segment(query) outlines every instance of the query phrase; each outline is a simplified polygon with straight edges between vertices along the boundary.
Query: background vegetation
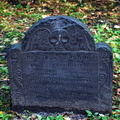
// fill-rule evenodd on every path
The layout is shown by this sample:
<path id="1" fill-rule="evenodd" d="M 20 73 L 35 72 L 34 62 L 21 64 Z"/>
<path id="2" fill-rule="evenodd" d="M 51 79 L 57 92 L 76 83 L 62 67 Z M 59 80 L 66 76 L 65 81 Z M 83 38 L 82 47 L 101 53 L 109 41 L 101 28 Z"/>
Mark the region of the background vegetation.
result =
<path id="1" fill-rule="evenodd" d="M 95 40 L 95 42 L 103 42 L 107 43 L 111 46 L 113 53 L 114 62 L 114 66 L 113 73 L 114 71 L 113 80 L 113 99 L 112 104 L 113 102 L 112 110 L 113 108 L 112 114 L 111 116 L 107 115 L 102 115 L 99 113 L 93 114 L 89 111 L 86 111 L 88 117 L 85 119 L 101 119 L 105 120 L 109 119 L 110 120 L 114 119 L 115 120 L 119 120 L 120 112 L 120 57 L 120 22 L 119 24 L 120 16 L 120 1 L 118 0 L 94 0 L 96 1 L 88 0 L 0 0 L 0 119 L 4 119 L 6 120 L 12 118 L 17 117 L 21 119 L 26 119 L 26 117 L 25 116 L 21 116 L 11 110 L 10 106 L 11 106 L 10 94 L 9 81 L 7 65 L 6 58 L 6 54 L 11 45 L 15 44 L 16 43 L 21 42 L 25 32 L 35 23 L 39 20 L 45 17 L 55 15 L 66 15 L 78 18 L 79 19 L 88 26 L 90 30 L 94 36 Z M 48 118 L 49 120 L 56 119 L 63 119 L 63 116 L 59 116 L 58 118 L 54 118 L 50 117 L 50 119 Z M 34 115 L 34 116 L 35 117 L 31 116 L 36 119 L 38 118 L 41 119 L 39 115 Z"/>

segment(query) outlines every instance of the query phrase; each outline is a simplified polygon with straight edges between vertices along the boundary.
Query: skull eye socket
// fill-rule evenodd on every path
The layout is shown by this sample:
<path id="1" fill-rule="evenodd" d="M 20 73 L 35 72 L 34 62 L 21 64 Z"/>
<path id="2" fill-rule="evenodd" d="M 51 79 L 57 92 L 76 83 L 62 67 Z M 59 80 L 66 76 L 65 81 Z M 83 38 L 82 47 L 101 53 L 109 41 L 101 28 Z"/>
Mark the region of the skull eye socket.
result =
<path id="1" fill-rule="evenodd" d="M 55 44 L 58 42 L 57 38 L 53 37 L 54 38 L 50 38 L 50 43 Z"/>
<path id="2" fill-rule="evenodd" d="M 70 40 L 66 37 L 64 37 L 61 39 L 62 43 L 68 43 L 69 41 Z"/>

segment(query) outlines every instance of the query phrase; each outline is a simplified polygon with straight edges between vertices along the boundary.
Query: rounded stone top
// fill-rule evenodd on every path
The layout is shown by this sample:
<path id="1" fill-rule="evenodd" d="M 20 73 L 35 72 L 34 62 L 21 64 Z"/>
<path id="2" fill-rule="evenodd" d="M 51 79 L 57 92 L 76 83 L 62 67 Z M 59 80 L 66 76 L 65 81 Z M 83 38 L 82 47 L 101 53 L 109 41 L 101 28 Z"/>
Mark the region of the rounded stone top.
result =
<path id="1" fill-rule="evenodd" d="M 94 39 L 88 28 L 87 28 L 85 24 L 82 23 L 82 22 L 75 18 L 67 16 L 51 16 L 38 21 L 38 22 L 33 25 L 27 32 L 23 40 L 22 45 L 22 50 L 25 51 L 31 51 L 35 50 L 46 51 L 78 51 L 82 50 L 91 51 L 95 51 L 95 46 Z"/>

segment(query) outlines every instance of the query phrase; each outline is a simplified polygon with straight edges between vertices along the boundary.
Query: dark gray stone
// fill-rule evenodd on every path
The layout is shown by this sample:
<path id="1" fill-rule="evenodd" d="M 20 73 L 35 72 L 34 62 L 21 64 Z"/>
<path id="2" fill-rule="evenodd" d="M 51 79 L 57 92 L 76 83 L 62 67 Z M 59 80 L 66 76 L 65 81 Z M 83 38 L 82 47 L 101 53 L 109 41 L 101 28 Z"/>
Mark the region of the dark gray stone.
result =
<path id="1" fill-rule="evenodd" d="M 71 111 L 78 112 L 86 110 L 90 110 L 94 112 L 100 112 L 109 113 L 111 112 L 112 96 L 112 53 L 110 48 L 108 44 L 102 43 L 98 43 L 95 45 L 93 37 L 85 25 L 78 20 L 74 18 L 66 16 L 52 16 L 39 21 L 35 24 L 28 30 L 22 43 L 15 44 L 8 53 L 8 64 L 11 84 L 11 90 L 12 106 L 13 110 L 20 112 L 26 109 L 36 112 L 44 111 L 49 112 L 58 112 Z"/>

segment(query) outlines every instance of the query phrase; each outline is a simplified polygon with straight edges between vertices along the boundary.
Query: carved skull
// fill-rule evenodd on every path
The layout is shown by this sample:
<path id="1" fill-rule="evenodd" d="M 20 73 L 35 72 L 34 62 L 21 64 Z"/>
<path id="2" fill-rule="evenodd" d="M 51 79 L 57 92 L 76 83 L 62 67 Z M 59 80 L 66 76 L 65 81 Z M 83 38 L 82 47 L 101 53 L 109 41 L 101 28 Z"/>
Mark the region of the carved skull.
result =
<path id="1" fill-rule="evenodd" d="M 49 42 L 52 43 L 50 44 L 54 46 L 55 50 L 64 50 L 66 46 L 69 42 L 70 37 L 69 36 L 68 32 L 66 30 L 62 29 L 58 29 L 53 31 L 52 31 L 51 35 L 50 33 Z"/>

